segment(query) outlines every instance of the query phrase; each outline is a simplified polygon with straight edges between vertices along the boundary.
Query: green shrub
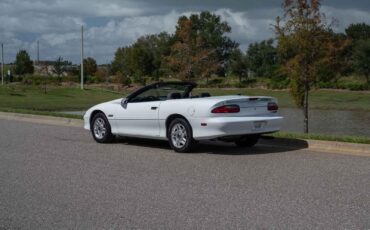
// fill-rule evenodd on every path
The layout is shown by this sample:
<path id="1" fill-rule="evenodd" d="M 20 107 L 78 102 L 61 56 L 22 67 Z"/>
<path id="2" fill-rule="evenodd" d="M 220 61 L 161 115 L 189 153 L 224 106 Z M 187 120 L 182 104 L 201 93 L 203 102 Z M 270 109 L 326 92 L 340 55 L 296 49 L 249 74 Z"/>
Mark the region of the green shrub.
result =
<path id="1" fill-rule="evenodd" d="M 21 79 L 22 84 L 27 85 L 32 85 L 37 86 L 45 84 L 50 84 L 59 85 L 61 82 L 59 78 L 58 77 L 46 76 L 32 75 L 34 76 L 23 76 Z"/>
<path id="2" fill-rule="evenodd" d="M 133 82 L 136 83 L 142 84 L 143 83 L 143 79 L 141 71 L 136 71 L 133 76 Z"/>
<path id="3" fill-rule="evenodd" d="M 122 84 L 128 86 L 130 86 L 132 82 L 130 78 L 129 77 L 125 77 L 122 81 Z"/>
<path id="4" fill-rule="evenodd" d="M 213 79 L 209 79 L 208 82 L 208 86 L 217 86 L 221 85 L 224 79 L 222 78 L 211 78 Z"/>
<path id="5" fill-rule="evenodd" d="M 369 85 L 365 83 L 354 82 L 350 83 L 336 82 L 318 82 L 317 85 L 319 88 L 326 89 L 346 89 L 354 91 L 360 91 L 369 90 Z"/>
<path id="6" fill-rule="evenodd" d="M 93 76 L 89 77 L 87 84 L 88 83 L 99 83 L 100 82 L 98 77 L 96 76 Z"/>
<path id="7" fill-rule="evenodd" d="M 317 83 L 318 88 L 325 89 L 336 89 L 338 86 L 338 84 L 334 82 L 325 82 L 321 81 Z"/>
<path id="8" fill-rule="evenodd" d="M 352 91 L 360 91 L 367 90 L 369 89 L 369 85 L 368 84 L 354 83 L 351 83 L 347 84 L 346 88 Z"/>
<path id="9" fill-rule="evenodd" d="M 80 82 L 80 76 L 76 75 L 67 75 L 67 76 L 62 78 L 62 81 L 65 82 Z"/>
<path id="10" fill-rule="evenodd" d="M 249 78 L 242 80 L 241 84 L 242 83 L 244 85 L 249 85 L 253 84 L 257 82 L 257 79 L 255 78 Z"/>
<path id="11" fill-rule="evenodd" d="M 197 82 L 199 87 L 202 88 L 219 87 L 221 86 L 224 87 L 223 83 L 224 79 L 225 78 L 217 77 L 212 77 L 208 79 L 208 83 L 207 84 L 207 79 L 202 79 Z"/>
<path id="12" fill-rule="evenodd" d="M 13 79 L 14 82 L 22 82 L 24 77 L 25 76 L 20 75 L 18 76 L 14 76 Z"/>
<path id="13" fill-rule="evenodd" d="M 288 88 L 290 81 L 286 76 L 282 75 L 273 75 L 268 83 L 268 87 L 272 89 L 284 89 Z"/>

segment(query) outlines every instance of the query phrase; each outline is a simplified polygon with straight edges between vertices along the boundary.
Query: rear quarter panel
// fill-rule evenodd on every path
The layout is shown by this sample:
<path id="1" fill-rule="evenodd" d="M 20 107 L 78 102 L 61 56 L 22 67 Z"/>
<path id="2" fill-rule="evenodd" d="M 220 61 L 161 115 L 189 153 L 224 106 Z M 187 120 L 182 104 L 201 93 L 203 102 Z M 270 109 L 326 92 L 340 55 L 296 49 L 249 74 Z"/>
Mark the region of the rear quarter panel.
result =
<path id="1" fill-rule="evenodd" d="M 177 114 L 182 116 L 186 118 L 189 122 L 192 127 L 193 132 L 198 128 L 198 124 L 199 119 L 209 116 L 210 108 L 216 103 L 209 100 L 185 99 L 179 99 L 175 100 L 169 100 L 161 102 L 160 107 L 159 115 L 160 135 L 162 137 L 166 137 L 166 121 L 169 116 Z M 200 127 L 200 122 L 199 125 Z"/>

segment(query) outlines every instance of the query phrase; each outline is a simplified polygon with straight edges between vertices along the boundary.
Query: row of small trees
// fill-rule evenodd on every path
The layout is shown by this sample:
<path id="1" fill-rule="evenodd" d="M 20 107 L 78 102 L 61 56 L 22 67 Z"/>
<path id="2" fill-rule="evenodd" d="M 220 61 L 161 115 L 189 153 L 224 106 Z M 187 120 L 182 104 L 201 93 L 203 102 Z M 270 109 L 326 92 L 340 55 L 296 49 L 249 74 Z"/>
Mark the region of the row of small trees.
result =
<path id="1" fill-rule="evenodd" d="M 68 68 L 72 66 L 71 62 L 63 59 L 60 55 L 55 61 L 44 61 L 41 63 L 35 63 L 40 68 L 50 66 L 52 66 L 52 74 L 53 74 L 59 77 L 68 72 L 71 72 L 72 74 L 79 75 L 80 67 L 74 68 Z M 26 50 L 20 50 L 17 54 L 13 70 L 16 75 L 34 74 L 35 70 L 35 66 L 29 55 Z M 87 76 L 92 76 L 96 74 L 98 69 L 98 66 L 95 59 L 91 57 L 84 58 L 84 74 Z"/>

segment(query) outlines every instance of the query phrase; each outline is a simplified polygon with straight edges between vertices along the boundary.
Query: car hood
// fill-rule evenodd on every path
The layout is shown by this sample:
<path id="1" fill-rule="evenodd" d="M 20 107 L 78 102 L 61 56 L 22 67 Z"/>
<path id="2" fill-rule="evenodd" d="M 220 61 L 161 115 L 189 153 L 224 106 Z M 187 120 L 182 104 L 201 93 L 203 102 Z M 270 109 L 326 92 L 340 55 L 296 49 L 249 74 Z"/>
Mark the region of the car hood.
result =
<path id="1" fill-rule="evenodd" d="M 85 114 L 84 117 L 86 116 L 90 116 L 91 112 L 97 109 L 101 109 L 102 108 L 106 105 L 116 104 L 120 104 L 123 98 L 118 98 L 120 99 L 116 99 L 111 101 L 101 103 L 94 106 L 88 109 Z"/>
<path id="2" fill-rule="evenodd" d="M 103 103 L 101 104 L 120 104 L 123 99 L 126 99 L 124 98 L 121 98 L 117 99 Z"/>

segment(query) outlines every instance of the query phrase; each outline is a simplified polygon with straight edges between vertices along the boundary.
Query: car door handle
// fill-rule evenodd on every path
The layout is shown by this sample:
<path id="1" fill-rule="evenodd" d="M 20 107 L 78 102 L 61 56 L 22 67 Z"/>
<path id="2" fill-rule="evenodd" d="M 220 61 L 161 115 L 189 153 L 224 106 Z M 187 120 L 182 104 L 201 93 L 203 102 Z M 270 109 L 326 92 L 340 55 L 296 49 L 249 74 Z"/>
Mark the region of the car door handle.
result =
<path id="1" fill-rule="evenodd" d="M 151 110 L 155 110 L 159 108 L 157 107 L 151 107 Z"/>

